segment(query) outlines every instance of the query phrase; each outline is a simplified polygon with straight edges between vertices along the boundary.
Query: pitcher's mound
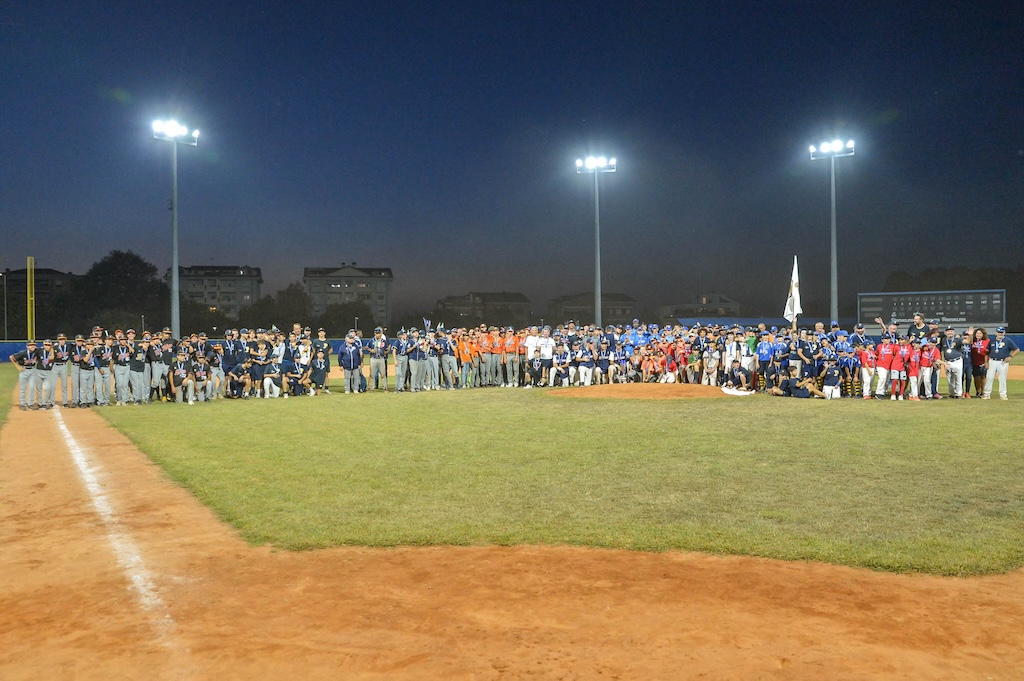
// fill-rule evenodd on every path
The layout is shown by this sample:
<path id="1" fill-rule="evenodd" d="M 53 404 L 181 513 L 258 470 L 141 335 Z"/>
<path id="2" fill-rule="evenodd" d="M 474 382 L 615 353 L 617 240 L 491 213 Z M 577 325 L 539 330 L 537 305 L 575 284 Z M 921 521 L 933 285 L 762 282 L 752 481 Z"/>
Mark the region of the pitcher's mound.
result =
<path id="1" fill-rule="evenodd" d="M 628 383 L 595 386 L 564 388 L 558 388 L 548 391 L 553 395 L 563 397 L 594 398 L 644 399 L 722 398 L 729 397 L 717 387 L 693 384 Z"/>

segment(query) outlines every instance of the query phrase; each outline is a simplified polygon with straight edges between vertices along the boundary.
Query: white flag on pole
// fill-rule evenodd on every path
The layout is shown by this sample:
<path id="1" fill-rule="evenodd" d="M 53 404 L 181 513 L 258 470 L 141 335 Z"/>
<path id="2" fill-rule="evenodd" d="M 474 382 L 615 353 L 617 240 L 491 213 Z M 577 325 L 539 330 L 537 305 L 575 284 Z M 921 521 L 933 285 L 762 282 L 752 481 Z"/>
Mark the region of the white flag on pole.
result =
<path id="1" fill-rule="evenodd" d="M 789 293 L 783 317 L 792 324 L 797 317 L 803 313 L 800 300 L 799 281 L 797 256 L 794 256 L 794 263 Z"/>

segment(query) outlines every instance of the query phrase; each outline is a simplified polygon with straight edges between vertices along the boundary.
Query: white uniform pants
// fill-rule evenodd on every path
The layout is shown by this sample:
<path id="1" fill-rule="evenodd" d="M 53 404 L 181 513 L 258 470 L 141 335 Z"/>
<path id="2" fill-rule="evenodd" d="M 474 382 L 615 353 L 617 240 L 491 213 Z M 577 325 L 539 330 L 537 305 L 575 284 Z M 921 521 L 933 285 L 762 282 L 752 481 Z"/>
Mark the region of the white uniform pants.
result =
<path id="1" fill-rule="evenodd" d="M 952 361 L 946 362 L 946 376 L 952 396 L 961 397 L 963 389 L 963 361 L 959 359 Z"/>
<path id="2" fill-rule="evenodd" d="M 36 405 L 36 370 L 33 366 L 22 370 L 19 374 L 19 402 L 22 407 Z"/>
<path id="3" fill-rule="evenodd" d="M 280 397 L 281 393 L 281 387 L 275 384 L 273 378 L 269 377 L 263 379 L 264 397 L 275 398 Z"/>
<path id="4" fill-rule="evenodd" d="M 1007 397 L 1007 383 L 1009 362 L 1005 360 L 990 360 L 987 372 L 984 395 L 989 398 L 993 389 L 995 381 L 998 378 L 1000 385 L 1000 397 Z"/>
<path id="5" fill-rule="evenodd" d="M 862 391 L 863 397 L 869 397 L 871 393 L 871 383 L 874 372 L 873 368 L 865 367 L 860 367 L 860 374 L 862 386 Z"/>
<path id="6" fill-rule="evenodd" d="M 187 380 L 186 382 L 176 388 L 175 395 L 175 401 L 178 403 L 182 403 L 186 398 L 188 402 L 193 402 L 195 398 L 195 383 L 191 380 Z"/>
<path id="7" fill-rule="evenodd" d="M 934 367 L 930 366 L 924 367 L 923 365 L 920 369 L 920 382 L 921 386 L 919 396 L 932 397 L 931 388 L 931 379 Z"/>
<path id="8" fill-rule="evenodd" d="M 889 375 L 889 371 L 881 367 L 876 367 L 875 372 L 877 379 L 877 383 L 875 391 L 875 395 L 882 396 L 886 393 L 887 381 Z"/>
<path id="9" fill-rule="evenodd" d="M 578 369 L 580 378 L 580 384 L 583 386 L 589 386 L 592 384 L 593 372 L 593 367 L 580 366 Z"/>

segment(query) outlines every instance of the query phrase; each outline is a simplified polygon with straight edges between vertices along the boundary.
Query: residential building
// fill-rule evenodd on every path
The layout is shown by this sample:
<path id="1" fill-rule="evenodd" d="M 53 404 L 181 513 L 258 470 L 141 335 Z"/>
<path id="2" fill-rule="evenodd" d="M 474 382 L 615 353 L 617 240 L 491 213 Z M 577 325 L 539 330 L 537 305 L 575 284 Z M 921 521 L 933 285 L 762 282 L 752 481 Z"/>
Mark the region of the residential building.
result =
<path id="1" fill-rule="evenodd" d="M 594 293 L 590 292 L 564 296 L 548 301 L 548 318 L 554 323 L 562 323 L 572 320 L 580 324 L 592 324 L 595 319 Z M 634 317 L 636 312 L 636 300 L 627 295 L 619 293 L 601 293 L 602 324 L 629 324 Z"/>
<path id="2" fill-rule="evenodd" d="M 341 267 L 308 267 L 303 269 L 303 283 L 312 302 L 314 315 L 322 315 L 329 305 L 359 302 L 366 304 L 371 311 L 377 323 L 386 326 L 390 324 L 392 311 L 391 302 L 391 287 L 393 280 L 393 274 L 391 268 L 367 267 L 356 267 L 355 263 L 348 264 L 342 263 Z"/>
<path id="3" fill-rule="evenodd" d="M 530 300 L 520 292 L 502 292 L 471 292 L 462 296 L 449 296 L 437 301 L 437 309 L 448 326 L 459 327 L 484 323 L 521 328 L 529 325 L 531 316 Z"/>
<path id="4" fill-rule="evenodd" d="M 709 317 L 739 317 L 741 307 L 739 303 L 720 294 L 714 293 L 705 293 L 697 296 L 693 302 L 658 307 L 658 317 L 663 321 L 673 320 L 678 318 Z"/>
<path id="5" fill-rule="evenodd" d="M 83 276 L 48 268 L 34 268 L 34 291 L 36 306 L 44 306 L 49 305 L 56 295 L 69 292 L 76 280 L 81 280 Z M 6 281 L 7 293 L 13 304 L 13 300 L 20 298 L 23 302 L 27 293 L 27 269 L 23 268 L 17 270 L 6 269 L 2 276 Z"/>
<path id="6" fill-rule="evenodd" d="M 261 297 L 261 286 L 263 282 L 260 267 L 211 265 L 205 266 L 179 267 L 179 288 L 183 297 L 208 307 L 212 311 L 220 312 L 230 319 L 237 319 L 240 310 L 256 302 Z"/>

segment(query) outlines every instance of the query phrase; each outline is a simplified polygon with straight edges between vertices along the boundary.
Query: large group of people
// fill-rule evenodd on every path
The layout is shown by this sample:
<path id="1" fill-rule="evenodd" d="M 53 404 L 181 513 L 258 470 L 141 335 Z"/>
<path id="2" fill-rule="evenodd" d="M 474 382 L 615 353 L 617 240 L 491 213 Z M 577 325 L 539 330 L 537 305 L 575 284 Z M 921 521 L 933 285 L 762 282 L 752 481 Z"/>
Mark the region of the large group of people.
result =
<path id="1" fill-rule="evenodd" d="M 517 329 L 496 327 L 401 329 L 393 340 L 378 326 L 369 338 L 352 329 L 336 349 L 322 330 L 312 331 L 297 322 L 287 334 L 276 328 L 227 330 L 223 339 L 212 340 L 202 333 L 175 340 L 167 327 L 160 333 L 94 329 L 89 337 L 78 335 L 71 343 L 63 334 L 38 346 L 33 340 L 9 359 L 18 366 L 21 409 L 142 404 L 159 401 L 191 404 L 218 399 L 282 398 L 330 394 L 331 366 L 336 362 L 344 376 L 340 393 L 355 394 L 372 390 L 415 393 L 433 390 L 564 387 L 633 382 L 699 384 L 780 396 L 906 400 L 941 399 L 938 376 L 945 374 L 951 399 L 972 396 L 989 399 L 998 379 L 1000 399 L 1007 399 L 1007 367 L 1019 350 L 1001 326 L 993 335 L 972 327 L 962 334 L 916 315 L 908 330 L 876 319 L 880 333 L 871 336 L 860 323 L 849 333 L 834 322 L 801 329 L 771 326 L 659 325 L 639 323 L 601 328 L 569 322 L 562 325 Z"/>

